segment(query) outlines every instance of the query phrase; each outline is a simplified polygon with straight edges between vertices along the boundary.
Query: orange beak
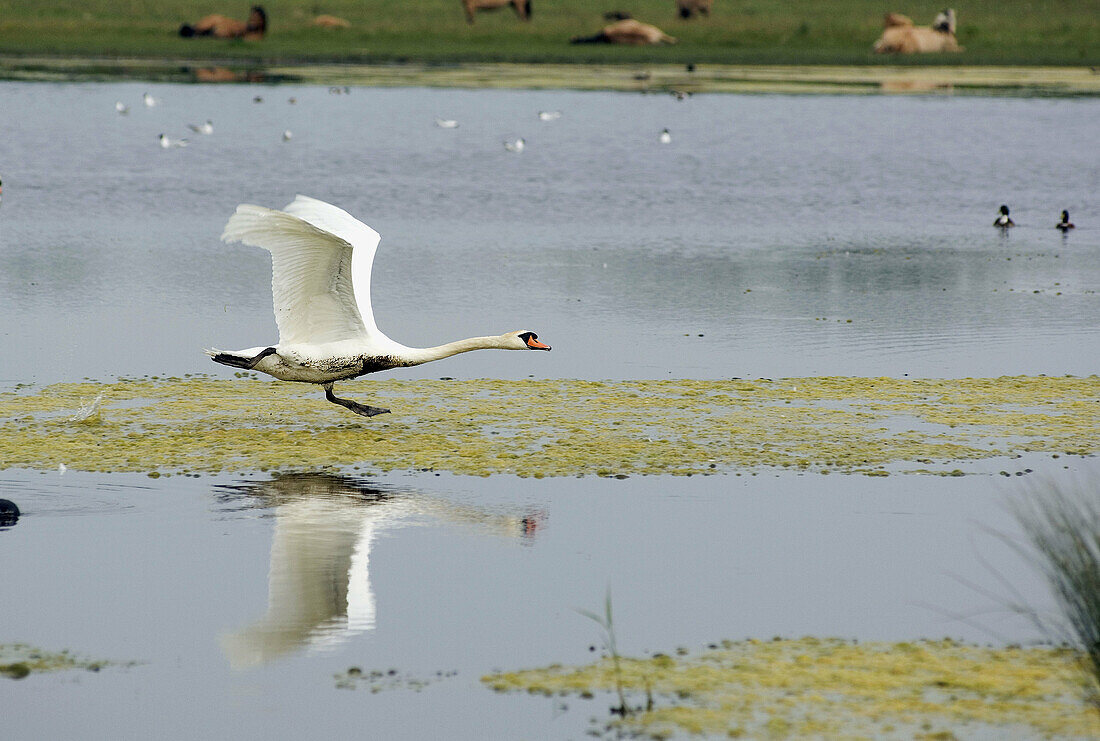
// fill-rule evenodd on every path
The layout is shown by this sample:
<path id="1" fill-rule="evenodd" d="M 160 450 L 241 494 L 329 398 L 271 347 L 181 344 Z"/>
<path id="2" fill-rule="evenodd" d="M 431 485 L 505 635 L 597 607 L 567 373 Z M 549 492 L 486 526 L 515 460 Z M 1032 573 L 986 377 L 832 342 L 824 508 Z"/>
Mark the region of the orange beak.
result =
<path id="1" fill-rule="evenodd" d="M 526 344 L 530 349 L 534 349 L 550 351 L 551 347 L 550 346 L 540 342 L 532 336 L 527 339 Z"/>

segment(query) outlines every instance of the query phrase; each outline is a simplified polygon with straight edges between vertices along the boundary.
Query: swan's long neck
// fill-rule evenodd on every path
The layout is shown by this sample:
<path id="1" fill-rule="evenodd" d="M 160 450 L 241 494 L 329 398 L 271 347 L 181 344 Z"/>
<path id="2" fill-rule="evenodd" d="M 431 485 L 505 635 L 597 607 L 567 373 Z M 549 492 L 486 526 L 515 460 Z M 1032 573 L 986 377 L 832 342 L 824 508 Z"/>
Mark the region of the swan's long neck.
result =
<path id="1" fill-rule="evenodd" d="M 470 351 L 484 349 L 515 349 L 514 341 L 509 345 L 510 335 L 505 335 L 475 337 L 459 340 L 435 347 L 425 348 L 408 348 L 401 353 L 403 360 L 407 360 L 412 366 L 433 361 Z"/>

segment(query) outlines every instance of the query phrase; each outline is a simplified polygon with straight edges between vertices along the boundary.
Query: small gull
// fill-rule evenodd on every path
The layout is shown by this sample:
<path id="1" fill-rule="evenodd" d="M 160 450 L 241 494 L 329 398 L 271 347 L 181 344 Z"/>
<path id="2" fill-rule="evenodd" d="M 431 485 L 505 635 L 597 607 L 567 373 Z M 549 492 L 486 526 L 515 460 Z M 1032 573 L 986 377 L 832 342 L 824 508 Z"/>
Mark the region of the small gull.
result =
<path id="1" fill-rule="evenodd" d="M 524 151 L 525 145 L 525 141 L 522 137 L 514 140 L 508 140 L 504 142 L 505 149 L 509 151 L 518 153 Z"/>
<path id="2" fill-rule="evenodd" d="M 457 128 L 459 125 L 458 121 L 453 119 L 444 119 L 436 118 L 435 122 L 438 127 L 443 128 L 450 129 Z"/>
<path id="3" fill-rule="evenodd" d="M 208 119 L 205 123 L 197 125 L 193 124 L 188 124 L 188 128 L 197 133 L 205 135 L 211 135 L 213 132 L 213 126 L 212 121 Z"/>
<path id="4" fill-rule="evenodd" d="M 163 149 L 184 147 L 188 146 L 188 139 L 171 139 L 163 133 L 159 135 L 159 144 Z"/>

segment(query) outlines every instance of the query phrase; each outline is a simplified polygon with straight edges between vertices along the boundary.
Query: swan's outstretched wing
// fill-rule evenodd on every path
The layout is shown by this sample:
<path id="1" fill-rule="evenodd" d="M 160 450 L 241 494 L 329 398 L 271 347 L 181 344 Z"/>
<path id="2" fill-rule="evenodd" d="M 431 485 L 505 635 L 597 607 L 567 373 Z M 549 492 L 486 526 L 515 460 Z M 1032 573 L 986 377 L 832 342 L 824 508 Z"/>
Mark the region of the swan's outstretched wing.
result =
<path id="1" fill-rule="evenodd" d="M 299 194 L 284 210 L 318 227 L 339 237 L 355 247 L 352 268 L 353 288 L 366 330 L 373 337 L 381 337 L 374 320 L 370 295 L 371 273 L 380 236 L 376 231 L 344 210 L 323 201 Z"/>
<path id="2" fill-rule="evenodd" d="M 340 209 L 317 200 L 299 196 L 284 212 L 244 203 L 240 205 L 225 227 L 222 239 L 228 242 L 241 242 L 266 249 L 272 254 L 272 287 L 275 316 L 280 334 L 280 344 L 309 343 L 313 344 L 367 338 L 377 333 L 369 301 L 370 266 L 380 237 L 375 231 Z M 355 276 L 355 282 L 363 281 L 358 291 L 365 299 L 361 315 L 352 273 L 352 250 L 364 252 L 356 260 L 360 274 Z"/>

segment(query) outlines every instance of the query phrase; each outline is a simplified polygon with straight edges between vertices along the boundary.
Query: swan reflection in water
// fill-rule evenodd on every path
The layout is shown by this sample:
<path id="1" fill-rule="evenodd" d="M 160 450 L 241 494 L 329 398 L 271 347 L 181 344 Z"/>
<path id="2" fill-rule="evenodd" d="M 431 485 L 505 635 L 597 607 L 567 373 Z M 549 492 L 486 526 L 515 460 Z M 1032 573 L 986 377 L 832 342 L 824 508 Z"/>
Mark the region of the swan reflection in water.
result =
<path id="1" fill-rule="evenodd" d="M 473 526 L 480 531 L 525 540 L 532 540 L 545 516 L 539 512 L 523 515 L 500 513 L 415 492 L 376 488 L 363 479 L 327 474 L 288 474 L 262 482 L 248 482 L 218 487 L 218 496 L 228 504 L 272 508 L 276 520 L 270 556 L 268 606 L 266 614 L 253 624 L 221 636 L 221 645 L 233 669 L 256 666 L 299 649 L 320 650 L 337 646 L 353 635 L 374 629 L 376 608 L 369 575 L 369 554 L 375 536 L 387 529 L 421 523 L 428 519 Z"/>

